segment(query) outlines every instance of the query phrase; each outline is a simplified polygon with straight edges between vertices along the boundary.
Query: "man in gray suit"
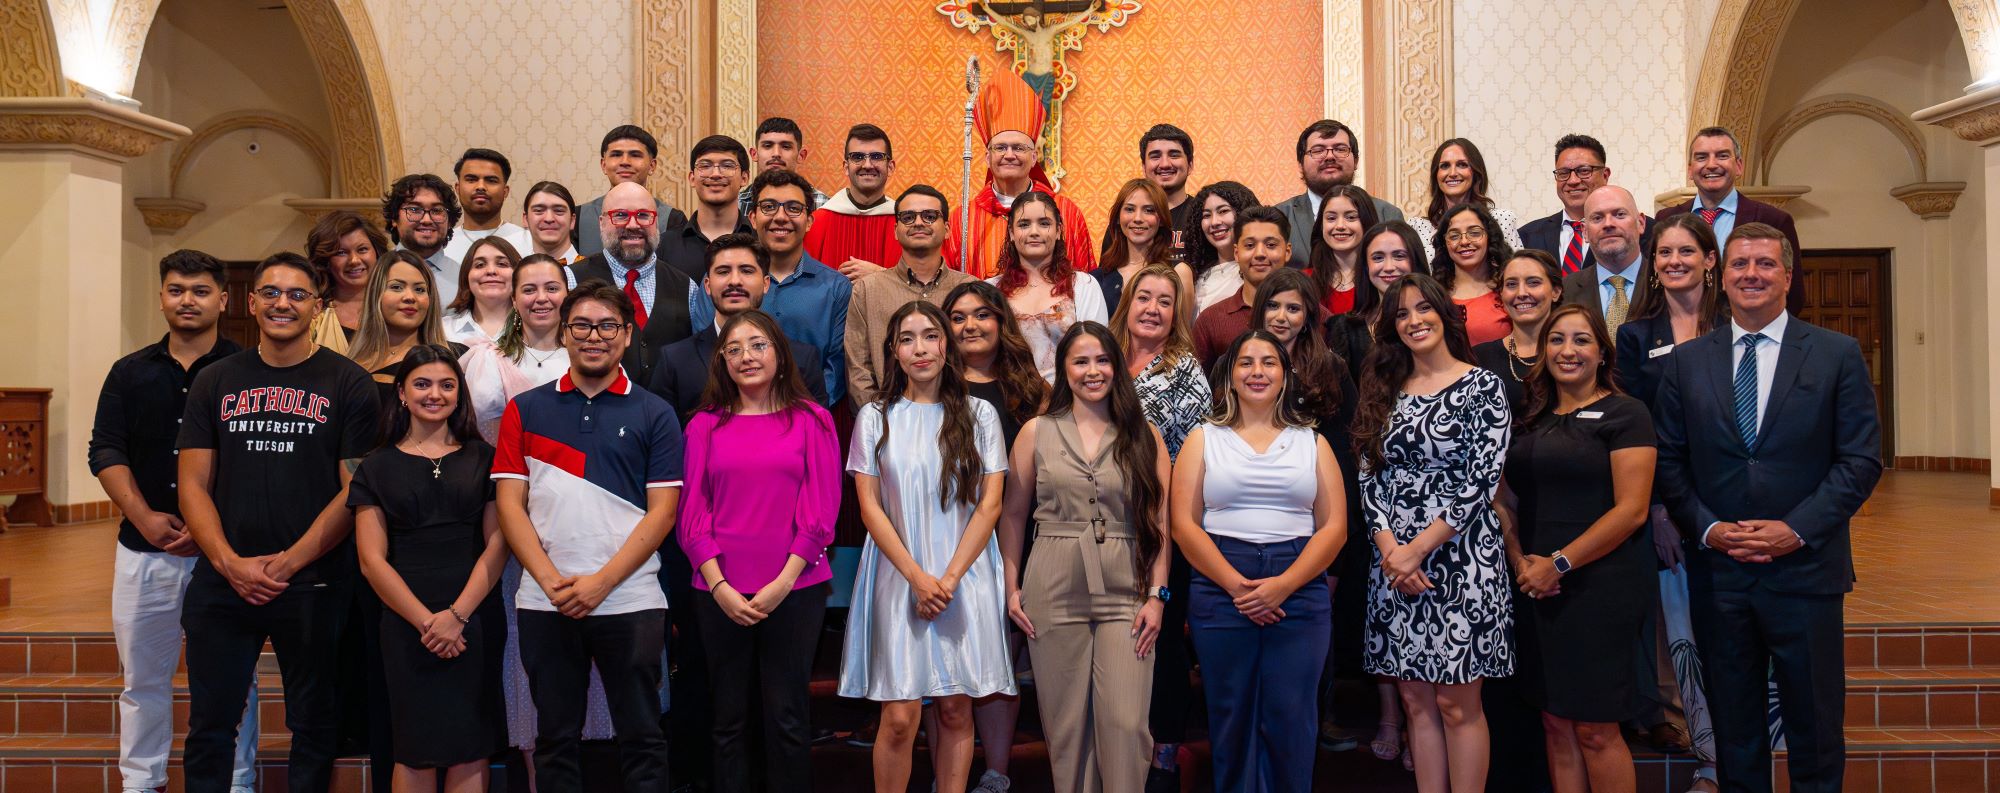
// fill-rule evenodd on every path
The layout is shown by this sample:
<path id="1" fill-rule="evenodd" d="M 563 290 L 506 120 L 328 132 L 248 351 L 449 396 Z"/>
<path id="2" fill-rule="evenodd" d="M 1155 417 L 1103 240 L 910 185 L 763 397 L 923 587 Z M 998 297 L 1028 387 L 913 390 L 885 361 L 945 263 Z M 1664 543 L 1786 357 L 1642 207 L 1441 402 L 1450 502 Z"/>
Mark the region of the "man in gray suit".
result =
<path id="1" fill-rule="evenodd" d="M 658 162 L 657 157 L 658 144 L 655 138 L 643 128 L 629 124 L 616 127 L 604 136 L 600 148 L 600 166 L 608 180 L 608 188 L 627 182 L 634 182 L 646 187 Z M 603 211 L 603 195 L 577 207 L 578 240 L 576 246 L 579 255 L 586 257 L 603 252 L 602 240 L 596 230 Z M 655 196 L 658 215 L 657 227 L 663 231 L 675 231 L 686 222 L 686 215 Z"/>
<path id="2" fill-rule="evenodd" d="M 1311 241 L 1323 195 L 1335 186 L 1352 183 L 1358 170 L 1359 147 L 1353 131 L 1340 121 L 1321 119 L 1311 124 L 1300 134 L 1296 147 L 1296 154 L 1307 191 L 1284 202 L 1279 207 L 1290 223 L 1291 267 L 1303 267 L 1311 248 Z M 1379 222 L 1405 220 L 1401 210 L 1380 198 L 1372 198 Z"/>
<path id="3" fill-rule="evenodd" d="M 1646 222 L 1630 192 L 1622 187 L 1606 185 L 1591 192 L 1585 201 L 1584 236 L 1590 247 L 1581 269 L 1563 279 L 1563 302 L 1582 304 L 1605 319 L 1608 331 L 1615 336 L 1617 328 L 1626 318 L 1629 308 L 1650 287 L 1645 276 L 1645 242 Z"/>

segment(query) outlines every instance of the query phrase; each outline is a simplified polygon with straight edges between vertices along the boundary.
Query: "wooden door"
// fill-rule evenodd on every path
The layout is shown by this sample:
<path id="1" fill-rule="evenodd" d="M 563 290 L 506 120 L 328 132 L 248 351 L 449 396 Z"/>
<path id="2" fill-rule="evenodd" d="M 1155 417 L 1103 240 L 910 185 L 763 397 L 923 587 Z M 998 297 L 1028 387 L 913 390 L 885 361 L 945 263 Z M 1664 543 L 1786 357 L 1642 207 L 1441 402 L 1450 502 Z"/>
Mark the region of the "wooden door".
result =
<path id="1" fill-rule="evenodd" d="M 1891 363 L 1889 250 L 1885 249 L 1806 250 L 1802 258 L 1806 297 L 1802 318 L 1812 324 L 1856 338 L 1868 366 L 1882 426 L 1884 461 L 1894 456 Z"/>
<path id="2" fill-rule="evenodd" d="M 255 346 L 259 334 L 255 319 L 249 314 L 251 280 L 258 261 L 230 261 L 224 263 L 227 270 L 225 288 L 228 294 L 228 300 L 225 312 L 220 322 L 219 335 L 246 348 Z"/>

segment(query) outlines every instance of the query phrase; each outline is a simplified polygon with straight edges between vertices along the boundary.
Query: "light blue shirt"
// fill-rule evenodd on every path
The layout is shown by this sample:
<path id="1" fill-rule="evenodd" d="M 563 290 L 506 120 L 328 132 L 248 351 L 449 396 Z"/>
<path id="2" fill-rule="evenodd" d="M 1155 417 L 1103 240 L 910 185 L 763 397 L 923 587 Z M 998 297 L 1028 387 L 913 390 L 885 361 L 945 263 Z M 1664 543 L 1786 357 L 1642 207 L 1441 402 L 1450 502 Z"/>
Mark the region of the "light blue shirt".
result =
<path id="1" fill-rule="evenodd" d="M 771 280 L 759 308 L 773 317 L 790 340 L 814 345 L 820 352 L 828 403 L 837 403 L 847 392 L 844 339 L 852 285 L 845 276 L 803 253 L 796 271 L 782 281 Z M 690 315 L 693 328 L 708 327 L 716 323 L 716 313 L 703 285 L 697 282 L 690 298 Z"/>
<path id="2" fill-rule="evenodd" d="M 1736 222 L 1740 193 L 1733 189 L 1717 207 L 1721 210 L 1711 224 L 1718 242 L 1726 241 Z M 1699 209 L 1703 207 L 1698 195 L 1694 208 Z"/>
<path id="3" fill-rule="evenodd" d="M 604 258 L 614 280 L 612 286 L 621 290 L 625 287 L 626 273 L 634 269 L 639 273 L 634 286 L 649 317 L 653 313 L 657 284 L 656 272 L 657 266 L 657 256 L 651 256 L 637 268 L 631 268 L 624 265 L 615 257 L 607 253 Z"/>
<path id="4" fill-rule="evenodd" d="M 1600 307 L 1608 322 L 1609 317 L 1608 313 L 1612 305 L 1615 289 L 1610 280 L 1613 276 L 1623 276 L 1625 280 L 1625 290 L 1628 306 L 1636 294 L 1640 273 L 1643 268 L 1644 256 L 1635 256 L 1633 262 L 1622 270 L 1610 270 L 1600 258 L 1595 267 L 1601 300 Z"/>

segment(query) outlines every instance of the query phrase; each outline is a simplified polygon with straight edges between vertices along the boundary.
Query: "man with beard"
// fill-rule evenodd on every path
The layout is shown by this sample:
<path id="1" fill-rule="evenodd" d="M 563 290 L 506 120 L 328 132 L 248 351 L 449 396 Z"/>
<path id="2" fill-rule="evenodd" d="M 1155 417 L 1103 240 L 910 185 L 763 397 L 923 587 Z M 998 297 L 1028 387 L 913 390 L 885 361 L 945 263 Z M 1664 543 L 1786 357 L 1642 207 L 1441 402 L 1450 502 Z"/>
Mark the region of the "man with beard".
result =
<path id="1" fill-rule="evenodd" d="M 845 347 L 849 393 L 856 406 L 874 401 L 886 362 L 877 361 L 889 319 L 902 304 L 921 299 L 943 308 L 942 298 L 958 285 L 973 280 L 971 276 L 948 267 L 940 252 L 946 236 L 945 221 L 949 216 L 949 205 L 945 195 L 932 186 L 920 184 L 907 188 L 895 202 L 896 237 L 900 252 L 895 265 L 854 282 L 846 326 Z"/>
<path id="2" fill-rule="evenodd" d="M 850 128 L 845 143 L 843 162 L 848 184 L 815 210 L 812 227 L 805 239 L 807 253 L 820 261 L 833 263 L 852 283 L 883 269 L 884 263 L 897 253 L 895 207 L 886 194 L 887 182 L 895 167 L 891 142 L 881 127 L 863 123 Z"/>
<path id="3" fill-rule="evenodd" d="M 1194 148 L 1191 137 L 1183 130 L 1173 124 L 1156 124 L 1141 137 L 1139 144 L 1142 174 L 1161 188 L 1167 194 L 1173 243 L 1172 251 L 1175 262 L 1179 262 L 1184 254 L 1183 231 L 1197 208 L 1189 200 L 1188 184 L 1193 166 Z"/>
<path id="4" fill-rule="evenodd" d="M 601 238 L 613 244 L 570 268 L 579 284 L 593 278 L 619 288 L 633 305 L 632 337 L 618 345 L 627 374 L 640 383 L 648 382 L 652 366 L 661 349 L 690 335 L 690 297 L 694 292 L 691 280 L 671 267 L 660 267 L 657 255 L 661 235 L 660 224 L 665 218 L 649 191 L 635 179 L 614 185 L 601 201 L 602 211 L 593 217 L 579 217 L 579 223 L 594 222 Z"/>
<path id="5" fill-rule="evenodd" d="M 1793 218 L 1781 208 L 1742 196 L 1735 186 L 1745 171 L 1744 155 L 1733 133 L 1724 127 L 1708 127 L 1697 132 L 1689 147 L 1688 176 L 1698 192 L 1696 198 L 1661 211 L 1660 220 L 1691 211 L 1713 226 L 1717 240 L 1726 240 L 1736 226 L 1752 223 L 1764 223 L 1778 229 L 1795 252 L 1802 252 Z M 1804 309 L 1805 287 L 1804 278 L 1793 278 L 1786 301 L 1788 312 L 1797 313 Z"/>
<path id="6" fill-rule="evenodd" d="M 505 156 L 494 150 L 482 148 L 468 148 L 454 165 L 456 199 L 463 211 L 462 221 L 454 228 L 444 252 L 454 261 L 462 262 L 472 243 L 485 237 L 497 235 L 511 244 L 524 257 L 532 248 L 532 240 L 525 228 L 501 220 L 501 214 L 510 191 L 511 165 Z"/>
<path id="7" fill-rule="evenodd" d="M 218 336 L 218 323 L 228 302 L 225 265 L 206 253 L 180 249 L 160 260 L 160 307 L 169 328 L 164 338 L 119 360 L 108 373 L 99 399 L 89 445 L 90 468 L 122 515 L 114 565 L 111 618 L 124 684 L 120 695 L 119 770 L 125 791 L 165 788 L 173 731 L 173 677 L 182 649 L 181 609 L 199 550 L 183 522 L 178 501 L 176 432 L 182 421 L 191 381 L 210 365 L 242 350 L 238 344 Z M 256 690 L 253 684 L 236 738 L 230 793 L 249 793 L 255 783 L 258 731 Z"/>
<path id="8" fill-rule="evenodd" d="M 690 153 L 689 183 L 693 188 L 698 202 L 689 221 L 662 233 L 662 258 L 672 267 L 694 281 L 703 279 L 708 247 L 712 241 L 731 234 L 753 234 L 748 213 L 742 210 L 737 198 L 749 177 L 749 156 L 740 142 L 726 135 L 710 135 L 696 142 Z"/>
<path id="9" fill-rule="evenodd" d="M 1007 241 L 1006 217 L 1016 197 L 1033 190 L 1053 195 L 1064 222 L 1063 236 L 1070 265 L 1079 273 L 1095 270 L 1096 252 L 1083 213 L 1068 197 L 1059 195 L 1040 164 L 1039 140 L 1046 120 L 1046 110 L 1035 90 L 1010 69 L 1000 69 L 994 77 L 982 84 L 974 110 L 974 123 L 979 139 L 986 144 L 987 184 L 974 195 L 971 207 L 959 206 L 951 221 L 943 258 L 950 267 L 958 268 L 960 246 L 969 246 L 965 271 L 976 278 L 989 278 L 997 274 L 998 258 Z M 959 239 L 970 216 L 970 240 Z"/>
<path id="10" fill-rule="evenodd" d="M 847 279 L 806 253 L 803 242 L 813 223 L 811 196 L 817 194 L 805 178 L 788 170 L 769 170 L 760 174 L 749 188 L 754 199 L 751 221 L 761 245 L 770 253 L 769 284 L 760 309 L 776 318 L 788 339 L 811 345 L 820 351 L 819 367 L 828 405 L 839 402 L 846 393 L 844 342 L 846 321 L 853 287 Z M 706 293 L 697 292 L 691 309 L 694 327 L 708 328 L 715 324 L 716 310 Z"/>
<path id="11" fill-rule="evenodd" d="M 1641 277 L 1645 261 L 1643 242 L 1645 222 L 1630 191 L 1618 186 L 1606 186 L 1593 191 L 1586 200 L 1584 233 L 1591 249 L 1581 270 L 1563 278 L 1563 302 L 1581 304 L 1604 317 L 1608 331 L 1614 335 L 1626 318 L 1630 305 L 1651 288 Z"/>
<path id="12" fill-rule="evenodd" d="M 616 127 L 605 134 L 600 146 L 600 166 L 612 188 L 628 182 L 646 187 L 657 165 L 658 145 L 654 137 L 641 127 L 628 124 Z M 576 244 L 579 255 L 590 256 L 603 251 L 605 240 L 592 232 L 594 221 L 603 214 L 605 197 L 601 196 L 580 206 L 577 213 L 580 230 Z M 655 197 L 654 208 L 658 218 L 655 227 L 675 230 L 687 220 L 685 214 Z"/>
<path id="13" fill-rule="evenodd" d="M 624 292 L 603 282 L 584 282 L 562 304 L 562 339 L 570 357 L 570 370 L 557 380 L 523 393 L 507 404 L 499 428 L 492 474 L 500 528 L 525 573 L 516 593 L 521 655 L 538 715 L 535 761 L 537 788 L 545 793 L 582 793 L 581 742 L 592 666 L 601 678 L 616 735 L 625 792 L 667 793 L 669 763 L 658 694 L 663 675 L 668 601 L 659 584 L 657 551 L 673 529 L 682 481 L 682 432 L 670 405 L 634 385 L 622 366 L 640 312 Z M 650 211 L 643 188 L 626 183 L 606 196 L 607 211 Z"/>
<path id="14" fill-rule="evenodd" d="M 201 552 L 186 592 L 183 611 L 190 704 L 184 763 L 187 791 L 218 793 L 230 788 L 237 726 L 266 640 L 278 655 L 285 693 L 286 722 L 291 734 L 287 771 L 291 790 L 327 791 L 333 775 L 338 717 L 335 692 L 340 640 L 357 571 L 344 492 L 354 466 L 376 445 L 379 401 L 371 377 L 347 357 L 313 343 L 309 330 L 323 293 L 310 264 L 297 254 L 281 253 L 262 261 L 251 278 L 249 311 L 260 331 L 256 347 L 214 362 L 192 379 L 179 429 L 177 493 L 187 532 Z"/>
<path id="15" fill-rule="evenodd" d="M 436 305 L 449 305 L 456 297 L 460 262 L 446 253 L 445 248 L 462 216 L 462 210 L 455 198 L 455 194 L 440 177 L 432 174 L 408 174 L 393 183 L 383 201 L 383 218 L 391 239 L 397 248 L 409 250 L 425 260 L 431 269 L 437 292 L 431 298 Z"/>
<path id="16" fill-rule="evenodd" d="M 794 120 L 783 117 L 770 117 L 762 121 L 757 127 L 753 141 L 758 173 L 781 170 L 793 171 L 806 160 L 809 152 L 804 142 L 802 130 Z M 749 214 L 753 201 L 751 190 L 745 186 L 738 195 L 739 207 L 744 214 Z M 815 189 L 812 193 L 814 206 L 824 206 L 830 197 Z M 746 175 L 746 178 L 754 179 L 754 175 Z"/>
<path id="17" fill-rule="evenodd" d="M 1311 247 L 1311 239 L 1325 194 L 1335 186 L 1352 183 L 1358 171 L 1359 146 L 1355 134 L 1347 125 L 1335 120 L 1321 119 L 1311 124 L 1300 134 L 1296 147 L 1296 156 L 1307 191 L 1279 205 L 1290 223 L 1291 267 L 1303 267 Z M 1379 197 L 1373 197 L 1378 222 L 1401 221 L 1405 219 L 1401 210 Z"/>

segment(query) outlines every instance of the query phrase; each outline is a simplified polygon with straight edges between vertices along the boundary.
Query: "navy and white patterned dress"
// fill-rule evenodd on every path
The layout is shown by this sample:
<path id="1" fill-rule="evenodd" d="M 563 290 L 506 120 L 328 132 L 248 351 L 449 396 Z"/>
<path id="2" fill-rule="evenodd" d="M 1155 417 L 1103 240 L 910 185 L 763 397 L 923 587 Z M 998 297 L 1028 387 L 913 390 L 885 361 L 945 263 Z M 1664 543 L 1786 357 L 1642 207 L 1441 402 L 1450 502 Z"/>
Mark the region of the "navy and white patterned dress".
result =
<path id="1" fill-rule="evenodd" d="M 1464 684 L 1482 678 L 1512 675 L 1514 667 L 1511 606 L 1512 589 L 1498 517 L 1492 506 L 1510 436 L 1511 417 L 1502 380 L 1487 370 L 1475 368 L 1432 396 L 1399 394 L 1383 445 L 1384 467 L 1363 472 L 1362 489 L 1370 530 L 1390 530 L 1400 544 L 1409 542 L 1440 517 L 1458 533 L 1426 558 L 1421 568 L 1436 587 L 1416 596 L 1406 596 L 1389 587 L 1377 549 L 1370 572 L 1364 668 L 1370 673 L 1441 684 Z"/>
<path id="2" fill-rule="evenodd" d="M 1134 386 L 1147 419 L 1160 431 L 1171 458 L 1176 457 L 1186 437 L 1208 414 L 1211 408 L 1211 393 L 1208 380 L 1194 354 L 1183 354 L 1162 372 L 1159 368 L 1160 357 L 1156 355 L 1142 375 L 1134 379 Z"/>

